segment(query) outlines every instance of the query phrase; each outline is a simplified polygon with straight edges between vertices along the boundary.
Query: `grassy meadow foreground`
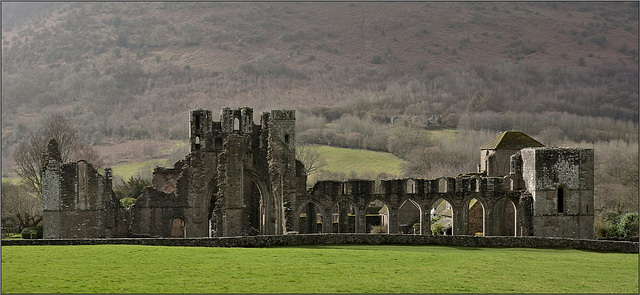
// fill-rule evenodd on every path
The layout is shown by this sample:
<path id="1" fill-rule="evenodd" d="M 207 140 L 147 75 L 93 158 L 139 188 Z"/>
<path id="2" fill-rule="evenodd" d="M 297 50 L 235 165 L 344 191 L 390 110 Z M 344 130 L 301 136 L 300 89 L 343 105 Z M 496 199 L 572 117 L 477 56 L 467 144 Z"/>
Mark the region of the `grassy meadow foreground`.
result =
<path id="1" fill-rule="evenodd" d="M 354 245 L 312 246 L 262 248 L 202 248 L 114 245 L 102 246 L 20 246 L 2 247 L 2 293 L 295 293 L 514 293 L 638 293 L 638 254 L 602 253 L 564 249 L 468 248 L 429 246 L 386 246 Z"/>

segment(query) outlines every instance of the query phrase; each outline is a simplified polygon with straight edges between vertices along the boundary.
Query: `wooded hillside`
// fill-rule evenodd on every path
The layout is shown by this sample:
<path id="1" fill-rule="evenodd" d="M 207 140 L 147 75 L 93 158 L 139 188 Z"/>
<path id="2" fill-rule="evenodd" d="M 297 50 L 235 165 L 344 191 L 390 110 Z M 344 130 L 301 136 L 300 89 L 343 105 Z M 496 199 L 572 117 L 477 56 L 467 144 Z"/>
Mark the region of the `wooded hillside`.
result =
<path id="1" fill-rule="evenodd" d="M 3 3 L 2 54 L 2 144 L 3 174 L 12 164 L 13 152 L 37 126 L 38 117 L 59 111 L 72 121 L 84 142 L 97 146 L 135 140 L 187 140 L 187 113 L 190 109 L 252 106 L 257 112 L 274 108 L 297 108 L 301 143 L 320 143 L 392 151 L 389 136 L 383 129 L 394 116 L 421 128 L 454 128 L 495 131 L 518 129 L 535 135 L 544 131 L 577 141 L 637 140 L 638 102 L 638 2 L 558 2 L 512 3 L 508 2 L 308 3 L 186 3 L 98 2 L 90 3 Z M 336 129 L 340 125 L 365 127 Z"/>

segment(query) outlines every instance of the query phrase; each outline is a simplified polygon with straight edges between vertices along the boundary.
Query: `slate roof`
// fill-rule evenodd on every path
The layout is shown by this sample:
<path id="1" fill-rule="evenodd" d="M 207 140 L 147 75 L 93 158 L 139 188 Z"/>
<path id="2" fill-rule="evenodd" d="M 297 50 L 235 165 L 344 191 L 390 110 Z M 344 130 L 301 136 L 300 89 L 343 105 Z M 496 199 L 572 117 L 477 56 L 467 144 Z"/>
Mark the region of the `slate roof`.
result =
<path id="1" fill-rule="evenodd" d="M 544 147 L 544 145 L 522 132 L 514 131 L 506 131 L 501 134 L 483 146 L 482 145 L 481 150 L 495 150 L 500 149 L 515 150 L 519 150 L 524 148 L 533 147 Z"/>

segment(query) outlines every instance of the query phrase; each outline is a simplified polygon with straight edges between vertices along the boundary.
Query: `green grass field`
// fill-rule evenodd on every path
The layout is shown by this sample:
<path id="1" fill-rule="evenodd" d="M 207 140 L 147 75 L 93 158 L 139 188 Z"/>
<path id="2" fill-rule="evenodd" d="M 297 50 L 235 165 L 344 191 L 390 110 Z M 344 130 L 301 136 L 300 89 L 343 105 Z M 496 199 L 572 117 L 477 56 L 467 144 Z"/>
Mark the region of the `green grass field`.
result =
<path id="1" fill-rule="evenodd" d="M 155 166 L 167 166 L 166 160 L 153 160 L 149 161 L 137 163 L 121 165 L 112 167 L 113 174 L 122 177 L 122 179 L 126 180 L 135 175 L 139 173 L 142 169 L 146 169 L 152 172 Z M 169 166 L 174 164 L 172 162 Z"/>
<path id="2" fill-rule="evenodd" d="M 380 173 L 386 173 L 396 176 L 400 175 L 404 161 L 390 153 L 378 152 L 363 150 L 358 150 L 325 146 L 317 146 L 319 152 L 323 154 L 328 164 L 321 169 L 331 172 L 341 172 L 349 175 L 352 171 L 360 175 L 370 175 L 374 177 Z M 156 166 L 161 166 L 170 167 L 174 163 L 169 163 L 165 160 L 154 160 L 138 163 L 122 165 L 112 167 L 114 174 L 126 179 L 139 173 L 142 169 L 146 169 L 150 171 Z M 312 175 L 309 180 L 313 180 L 314 175 Z"/>
<path id="3" fill-rule="evenodd" d="M 157 166 L 170 166 L 174 163 L 167 165 L 167 160 L 152 160 L 148 161 L 137 163 L 121 165 L 111 167 L 114 175 L 120 176 L 123 179 L 128 179 L 132 176 L 134 176 L 139 173 L 142 169 L 146 169 L 151 171 Z M 22 180 L 18 177 L 13 177 L 9 178 L 2 178 L 3 183 L 4 181 L 15 184 L 19 184 Z M 102 170 L 99 171 L 99 173 L 103 174 Z"/>
<path id="4" fill-rule="evenodd" d="M 1 182 L 5 182 L 13 184 L 18 185 L 22 182 L 20 177 L 11 177 L 9 178 L 2 178 Z"/>
<path id="5" fill-rule="evenodd" d="M 602 253 L 564 249 L 487 248 L 467 248 L 432 246 L 392 246 L 350 245 L 248 248 L 163 247 L 157 246 L 103 245 L 97 246 L 2 246 L 2 293 L 587 293 L 638 293 L 638 254 Z"/>
<path id="6" fill-rule="evenodd" d="M 368 175 L 373 178 L 381 173 L 385 173 L 396 176 L 401 174 L 404 161 L 390 153 L 351 149 L 326 146 L 317 146 L 319 152 L 326 158 L 327 165 L 321 169 L 330 172 L 340 172 L 348 175 L 352 172 L 362 175 Z M 315 175 L 311 175 L 310 182 L 314 182 Z"/>

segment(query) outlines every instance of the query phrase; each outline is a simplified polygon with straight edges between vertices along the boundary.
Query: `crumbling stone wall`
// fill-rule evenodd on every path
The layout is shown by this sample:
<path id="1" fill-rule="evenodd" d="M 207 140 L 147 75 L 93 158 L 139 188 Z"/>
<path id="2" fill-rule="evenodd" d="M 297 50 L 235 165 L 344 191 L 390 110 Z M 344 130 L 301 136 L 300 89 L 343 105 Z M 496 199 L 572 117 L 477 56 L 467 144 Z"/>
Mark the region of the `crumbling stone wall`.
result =
<path id="1" fill-rule="evenodd" d="M 521 191 L 510 191 L 504 189 L 504 184 L 500 178 L 488 178 L 460 176 L 455 178 L 427 179 L 401 179 L 380 181 L 380 192 L 376 190 L 375 181 L 363 180 L 350 180 L 345 182 L 333 181 L 318 181 L 307 197 L 298 201 L 297 213 L 301 214 L 309 204 L 313 204 L 328 217 L 335 213 L 335 208 L 340 208 L 341 203 L 352 204 L 355 208 L 355 225 L 350 232 L 365 233 L 369 230 L 366 225 L 366 208 L 373 200 L 381 200 L 388 208 L 389 233 L 409 232 L 404 228 L 406 216 L 401 215 L 408 203 L 416 209 L 409 212 L 420 212 L 418 218 L 420 222 L 420 234 L 430 235 L 430 209 L 438 205 L 439 200 L 447 200 L 453 208 L 453 235 L 460 235 L 469 234 L 469 204 L 474 198 L 485 208 L 492 208 L 501 198 L 517 199 L 521 196 Z M 492 235 L 493 220 L 492 210 L 485 210 L 485 235 Z M 345 219 L 338 218 L 338 231 L 323 222 L 323 233 L 333 232 L 342 232 L 340 228 L 348 228 L 348 224 L 343 223 Z M 304 232 L 304 222 L 300 220 L 299 214 L 294 228 Z"/>
<path id="2" fill-rule="evenodd" d="M 211 112 L 207 110 L 193 110 L 190 115 L 190 134 L 191 152 L 183 162 L 179 162 L 171 169 L 157 168 L 154 173 L 153 188 L 147 190 L 132 208 L 133 220 L 130 229 L 133 235 L 169 237 L 180 232 L 175 228 L 184 228 L 183 235 L 188 237 L 219 236 L 234 236 L 264 234 L 284 234 L 287 230 L 287 208 L 300 192 L 304 193 L 306 178 L 295 158 L 295 111 L 277 110 L 261 114 L 261 125 L 253 124 L 253 110 L 249 108 L 232 109 L 224 108 L 220 114 L 220 122 L 213 121 Z"/>
<path id="3" fill-rule="evenodd" d="M 45 238 L 133 237 L 195 237 L 273 235 L 296 233 L 368 233 L 373 218 L 387 227 L 389 233 L 430 235 L 430 211 L 444 200 L 452 206 L 452 235 L 468 235 L 481 232 L 486 236 L 541 236 L 583 238 L 593 238 L 593 150 L 545 148 L 523 133 L 511 132 L 503 133 L 482 148 L 483 159 L 488 161 L 480 172 L 433 179 L 417 179 L 321 181 L 307 191 L 304 165 L 295 158 L 295 112 L 291 110 L 275 110 L 260 114 L 260 125 L 253 124 L 253 109 L 245 108 L 235 109 L 223 108 L 220 113 L 220 121 L 213 121 L 212 111 L 199 109 L 190 113 L 190 154 L 170 168 L 156 167 L 151 187 L 146 188 L 131 209 L 123 209 L 112 190 L 111 171 L 106 169 L 103 176 L 85 161 L 62 164 L 54 141 L 50 144 L 47 161 L 42 166 Z M 367 216 L 369 206 L 374 202 L 384 205 L 375 216 Z M 490 162 L 491 156 L 499 160 L 493 169 Z"/>
<path id="4" fill-rule="evenodd" d="M 432 245 L 466 247 L 495 247 L 552 248 L 567 248 L 603 252 L 638 253 L 638 241 L 591 240 L 562 238 L 528 237 L 485 237 L 463 236 L 437 236 L 386 234 L 313 234 L 309 235 L 291 234 L 289 235 L 270 235 L 254 236 L 207 238 L 168 239 L 162 238 L 131 238 L 109 239 L 11 239 L 2 241 L 2 246 L 39 245 L 129 245 L 164 246 L 199 247 L 270 247 L 275 246 L 349 244 L 378 245 Z"/>
<path id="5" fill-rule="evenodd" d="M 83 161 L 72 163 L 61 163 L 55 140 L 52 140 L 49 145 L 49 150 L 47 160 L 43 165 L 42 175 L 43 183 L 43 204 L 44 238 L 79 238 L 102 237 L 121 237 L 126 236 L 126 224 L 128 217 L 112 190 L 112 181 L 111 170 L 106 168 L 103 175 L 94 169 L 92 165 Z"/>

